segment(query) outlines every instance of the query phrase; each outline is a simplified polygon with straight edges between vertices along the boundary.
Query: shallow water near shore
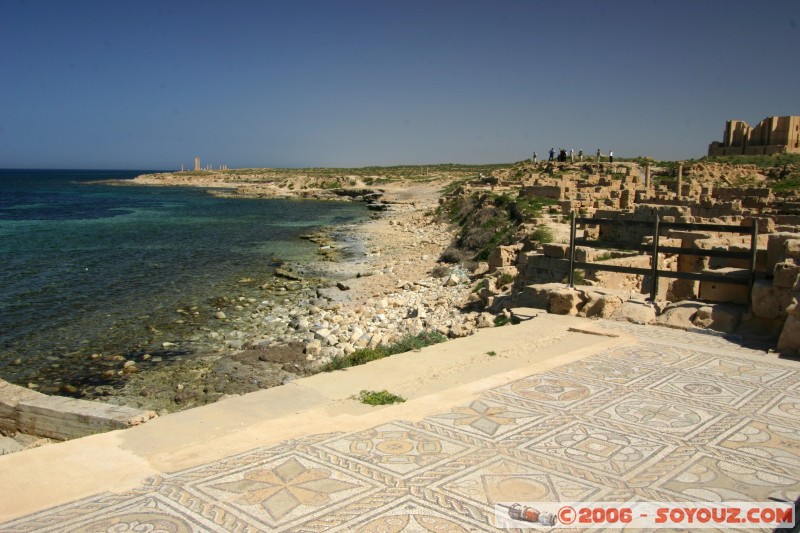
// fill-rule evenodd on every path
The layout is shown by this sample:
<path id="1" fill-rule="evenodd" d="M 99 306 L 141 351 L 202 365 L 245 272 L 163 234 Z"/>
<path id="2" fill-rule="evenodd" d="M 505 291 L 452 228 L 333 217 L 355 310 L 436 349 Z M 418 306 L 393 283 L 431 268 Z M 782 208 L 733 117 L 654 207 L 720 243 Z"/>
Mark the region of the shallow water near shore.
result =
<path id="1" fill-rule="evenodd" d="M 122 186 L 88 183 L 97 180 L 134 178 L 140 171 L 60 171 L 0 170 L 0 378 L 23 385 L 34 382 L 43 392 L 64 393 L 64 386 L 79 387 L 103 383 L 102 362 L 106 356 L 151 353 L 165 359 L 182 354 L 185 339 L 214 323 L 214 312 L 221 298 L 242 296 L 271 297 L 257 288 L 273 278 L 276 261 L 305 262 L 315 259 L 318 246 L 298 237 L 322 226 L 335 226 L 367 219 L 365 206 L 357 203 L 217 198 L 194 188 Z M 176 345 L 165 350 L 164 343 Z"/>

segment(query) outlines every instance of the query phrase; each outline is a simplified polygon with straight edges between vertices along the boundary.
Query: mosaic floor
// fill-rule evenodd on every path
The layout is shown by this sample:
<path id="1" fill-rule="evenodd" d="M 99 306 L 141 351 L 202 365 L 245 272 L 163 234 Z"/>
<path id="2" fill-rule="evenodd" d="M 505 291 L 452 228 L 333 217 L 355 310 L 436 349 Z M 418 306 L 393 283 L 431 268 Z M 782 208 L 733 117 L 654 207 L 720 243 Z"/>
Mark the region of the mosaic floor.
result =
<path id="1" fill-rule="evenodd" d="M 257 450 L 151 480 L 131 493 L 99 495 L 1 524 L 3 532 L 52 531 L 166 531 L 255 531 L 454 532 L 493 531 L 495 502 L 529 501 L 796 501 L 800 495 L 800 363 L 781 361 L 714 336 L 614 323 L 600 326 L 624 329 L 638 338 L 638 344 L 619 347 L 542 374 L 533 375 L 483 393 L 479 398 L 417 423 L 396 421 L 358 432 L 315 435 Z"/>

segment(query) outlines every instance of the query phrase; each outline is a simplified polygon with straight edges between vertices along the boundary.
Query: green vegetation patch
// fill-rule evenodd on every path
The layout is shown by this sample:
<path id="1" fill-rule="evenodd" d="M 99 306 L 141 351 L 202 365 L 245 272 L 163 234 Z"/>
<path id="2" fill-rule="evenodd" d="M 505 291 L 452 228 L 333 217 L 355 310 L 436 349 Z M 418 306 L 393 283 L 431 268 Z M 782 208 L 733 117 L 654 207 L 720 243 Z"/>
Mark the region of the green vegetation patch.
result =
<path id="1" fill-rule="evenodd" d="M 328 372 L 347 368 L 364 364 L 396 354 L 421 349 L 421 348 L 446 341 L 446 337 L 436 332 L 423 332 L 415 336 L 407 336 L 401 339 L 397 342 L 388 346 L 379 346 L 375 348 L 366 348 L 358 350 L 348 355 L 333 357 L 331 361 L 319 368 L 318 372 Z"/>
<path id="2" fill-rule="evenodd" d="M 176 174 L 180 174 L 184 176 L 208 176 L 216 174 L 216 173 L 211 171 L 201 170 L 196 171 L 194 170 L 190 170 L 192 171 L 188 171 L 176 172 Z"/>
<path id="3" fill-rule="evenodd" d="M 405 398 L 388 392 L 387 390 L 375 391 L 361 390 L 357 399 L 362 403 L 375 406 L 378 405 L 385 405 L 405 402 Z"/>
<path id="4" fill-rule="evenodd" d="M 526 195 L 518 197 L 515 201 L 513 208 L 514 212 L 512 213 L 520 222 L 541 216 L 543 209 L 548 206 L 556 205 L 558 203 L 555 199 L 533 196 Z"/>
<path id="5" fill-rule="evenodd" d="M 759 168 L 764 168 L 791 165 L 800 165 L 800 154 L 777 154 L 773 155 L 750 155 L 752 156 L 738 155 L 705 157 L 700 159 L 699 162 L 704 163 L 725 163 L 735 165 L 754 165 Z"/>
<path id="6" fill-rule="evenodd" d="M 514 282 L 515 279 L 514 276 L 508 273 L 504 273 L 499 277 L 497 279 L 497 285 L 500 286 L 506 285 Z"/>
<path id="7" fill-rule="evenodd" d="M 553 242 L 555 237 L 552 230 L 548 226 L 540 225 L 531 235 L 532 239 L 540 243 L 544 244 Z"/>
<path id="8" fill-rule="evenodd" d="M 800 191 L 800 175 L 793 175 L 781 180 L 773 182 L 771 186 L 774 191 L 779 192 L 796 192 Z"/>
<path id="9" fill-rule="evenodd" d="M 580 286 L 587 285 L 585 277 L 585 271 L 580 269 L 575 269 L 573 276 L 573 284 Z M 569 276 L 568 274 L 562 279 L 562 283 L 568 284 Z"/>
<path id="10" fill-rule="evenodd" d="M 499 246 L 511 244 L 518 226 L 542 215 L 542 210 L 548 206 L 555 205 L 557 201 L 547 198 L 506 193 L 500 194 L 477 191 L 469 195 L 453 196 L 442 205 L 439 214 L 451 223 L 459 226 L 459 231 L 454 246 L 476 261 L 486 260 L 491 252 Z M 458 258 L 460 254 L 448 254 Z M 548 238 L 543 233 L 541 237 Z"/>
<path id="11" fill-rule="evenodd" d="M 494 325 L 497 327 L 504 326 L 510 323 L 511 322 L 509 318 L 504 315 L 497 315 L 494 321 Z"/>

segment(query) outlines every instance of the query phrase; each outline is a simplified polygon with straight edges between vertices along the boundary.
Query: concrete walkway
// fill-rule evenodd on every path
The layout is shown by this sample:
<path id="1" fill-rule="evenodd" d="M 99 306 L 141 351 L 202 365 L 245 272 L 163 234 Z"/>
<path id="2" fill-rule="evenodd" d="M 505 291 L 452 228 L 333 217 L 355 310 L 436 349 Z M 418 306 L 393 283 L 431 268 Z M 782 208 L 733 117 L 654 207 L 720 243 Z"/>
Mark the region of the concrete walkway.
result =
<path id="1" fill-rule="evenodd" d="M 345 371 L 311 377 L 290 384 L 165 417 L 133 429 L 104 434 L 0 457 L 0 531 L 294 531 L 494 531 L 494 503 L 518 501 L 796 501 L 800 495 L 800 366 L 711 335 L 543 314 L 516 326 L 500 328 Z M 381 407 L 365 406 L 350 398 L 363 389 L 385 389 L 408 398 L 406 403 Z"/>

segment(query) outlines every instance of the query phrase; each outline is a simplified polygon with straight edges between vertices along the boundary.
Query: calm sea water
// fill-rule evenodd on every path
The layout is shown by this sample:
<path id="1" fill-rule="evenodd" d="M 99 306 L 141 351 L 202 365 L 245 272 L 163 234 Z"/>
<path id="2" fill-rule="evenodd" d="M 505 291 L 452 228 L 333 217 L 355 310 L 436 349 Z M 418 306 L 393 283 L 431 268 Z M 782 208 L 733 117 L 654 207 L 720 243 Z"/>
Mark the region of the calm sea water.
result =
<path id="1" fill-rule="evenodd" d="M 273 258 L 289 261 L 304 261 L 314 257 L 317 246 L 297 237 L 320 226 L 350 223 L 367 217 L 363 205 L 353 203 L 231 199 L 216 198 L 197 189 L 104 185 L 89 181 L 133 178 L 142 171 L 62 171 L 0 170 L 0 377 L 20 384 L 86 380 L 80 368 L 92 353 L 128 353 L 151 349 L 158 343 L 189 332 L 174 331 L 176 308 L 207 306 L 212 299 L 241 290 L 240 278 L 267 279 L 273 274 Z"/>

